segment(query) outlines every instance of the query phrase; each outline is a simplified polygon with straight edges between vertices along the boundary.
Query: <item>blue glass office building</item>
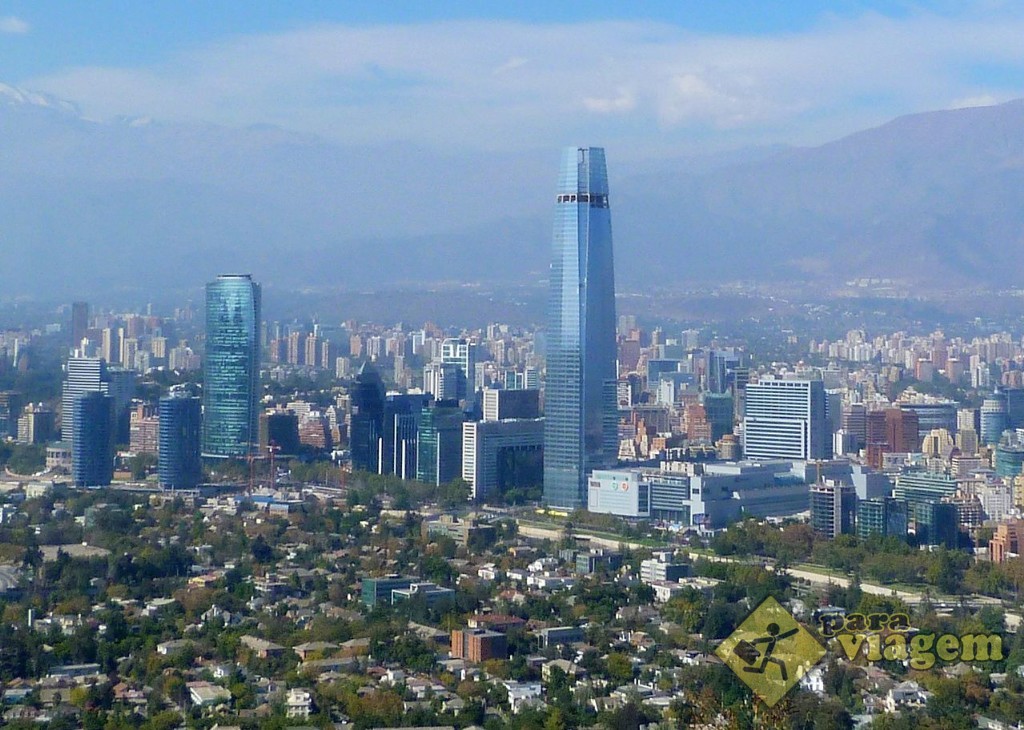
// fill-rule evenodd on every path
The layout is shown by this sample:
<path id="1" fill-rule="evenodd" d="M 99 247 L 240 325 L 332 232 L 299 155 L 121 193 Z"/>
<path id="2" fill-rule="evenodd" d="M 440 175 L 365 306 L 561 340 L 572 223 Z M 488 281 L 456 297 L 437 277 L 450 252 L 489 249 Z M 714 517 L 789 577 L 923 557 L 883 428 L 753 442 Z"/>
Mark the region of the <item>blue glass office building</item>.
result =
<path id="1" fill-rule="evenodd" d="M 204 363 L 202 452 L 204 457 L 245 457 L 258 447 L 258 409 L 260 344 L 258 336 L 260 323 L 261 297 L 260 286 L 252 281 L 250 275 L 222 275 L 206 286 L 206 346 Z"/>
<path id="2" fill-rule="evenodd" d="M 73 404 L 72 423 L 73 440 L 72 445 L 72 477 L 75 485 L 79 487 L 109 486 L 113 476 L 114 454 L 114 398 L 98 391 L 91 391 L 76 397 Z"/>
<path id="3" fill-rule="evenodd" d="M 193 397 L 170 396 L 159 400 L 159 451 L 158 472 L 159 482 L 162 487 L 172 489 L 192 489 L 200 484 L 202 477 L 200 453 L 200 444 L 202 429 L 201 408 L 200 399 Z"/>
<path id="4" fill-rule="evenodd" d="M 386 390 L 380 375 L 370 363 L 364 363 L 359 372 L 351 389 L 352 412 L 350 422 L 350 440 L 352 470 L 380 473 L 382 459 L 380 443 L 384 432 L 384 416 L 386 400 Z"/>
<path id="5" fill-rule="evenodd" d="M 604 149 L 575 147 L 564 149 L 557 190 L 548 315 L 544 448 L 544 502 L 550 506 L 568 509 L 586 508 L 588 472 L 614 466 L 617 458 L 616 347 L 613 256 L 607 174 Z"/>

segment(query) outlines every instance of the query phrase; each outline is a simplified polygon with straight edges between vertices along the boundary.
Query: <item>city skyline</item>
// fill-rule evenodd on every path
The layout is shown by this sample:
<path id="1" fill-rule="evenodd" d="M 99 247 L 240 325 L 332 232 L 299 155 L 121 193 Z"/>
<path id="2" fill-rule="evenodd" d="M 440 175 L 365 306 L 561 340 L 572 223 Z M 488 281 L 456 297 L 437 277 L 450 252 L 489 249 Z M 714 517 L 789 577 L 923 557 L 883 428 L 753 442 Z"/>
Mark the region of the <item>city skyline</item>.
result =
<path id="1" fill-rule="evenodd" d="M 1024 63 L 1024 5 L 997 0 L 827 0 L 692 2 L 340 3 L 0 0 L 0 611 L 0 726 L 121 730 L 306 728 L 428 730 L 760 728 L 1024 730 Z"/>

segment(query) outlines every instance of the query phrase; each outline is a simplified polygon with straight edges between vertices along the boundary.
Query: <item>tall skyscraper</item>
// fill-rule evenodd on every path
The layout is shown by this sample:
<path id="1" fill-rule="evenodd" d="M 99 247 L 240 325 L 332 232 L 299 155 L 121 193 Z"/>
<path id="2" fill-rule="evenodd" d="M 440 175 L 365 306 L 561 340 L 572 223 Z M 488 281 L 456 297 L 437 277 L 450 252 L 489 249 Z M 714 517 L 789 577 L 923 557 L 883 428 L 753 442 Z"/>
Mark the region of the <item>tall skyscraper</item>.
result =
<path id="1" fill-rule="evenodd" d="M 71 444 L 74 438 L 73 413 L 76 398 L 88 392 L 107 392 L 109 383 L 106 362 L 100 358 L 77 357 L 73 356 L 68 359 L 65 368 L 65 377 L 62 393 L 62 440 Z"/>
<path id="2" fill-rule="evenodd" d="M 744 426 L 744 453 L 748 459 L 769 459 L 818 460 L 832 458 L 832 438 L 826 416 L 824 383 L 819 380 L 784 380 L 766 379 L 746 387 Z"/>
<path id="3" fill-rule="evenodd" d="M 456 400 L 440 400 L 422 409 L 419 418 L 417 445 L 417 480 L 428 484 L 439 485 L 447 483 L 461 476 L 462 458 L 462 435 L 464 415 Z"/>
<path id="4" fill-rule="evenodd" d="M 159 452 L 158 473 L 160 485 L 165 488 L 191 489 L 196 487 L 203 480 L 200 455 L 200 441 L 202 430 L 201 404 L 197 397 L 172 396 L 159 399 Z"/>
<path id="5" fill-rule="evenodd" d="M 73 434 L 72 457 L 72 477 L 76 486 L 83 487 L 108 486 L 112 482 L 114 457 L 114 398 L 98 391 L 91 391 L 74 398 L 72 413 Z"/>
<path id="6" fill-rule="evenodd" d="M 253 452 L 258 444 L 258 408 L 260 352 L 259 331 L 261 319 L 261 289 L 249 275 L 222 275 L 206 286 L 206 345 L 203 399 L 204 408 L 202 454 L 208 457 L 244 457 Z"/>
<path id="7" fill-rule="evenodd" d="M 586 508 L 588 472 L 614 466 L 617 458 L 616 345 L 613 254 L 605 151 L 601 148 L 565 148 L 558 182 L 549 295 L 544 443 L 544 500 L 547 505 L 569 509 Z"/>
<path id="8" fill-rule="evenodd" d="M 391 394 L 386 396 L 382 421 L 379 473 L 386 474 L 394 474 L 404 479 L 416 479 L 416 472 L 418 425 L 421 412 L 431 402 L 428 394 Z"/>
<path id="9" fill-rule="evenodd" d="M 370 363 L 364 363 L 350 392 L 352 407 L 350 434 L 351 461 L 353 470 L 379 473 L 382 459 L 380 444 L 384 430 L 384 414 L 386 398 L 386 390 L 378 372 Z"/>

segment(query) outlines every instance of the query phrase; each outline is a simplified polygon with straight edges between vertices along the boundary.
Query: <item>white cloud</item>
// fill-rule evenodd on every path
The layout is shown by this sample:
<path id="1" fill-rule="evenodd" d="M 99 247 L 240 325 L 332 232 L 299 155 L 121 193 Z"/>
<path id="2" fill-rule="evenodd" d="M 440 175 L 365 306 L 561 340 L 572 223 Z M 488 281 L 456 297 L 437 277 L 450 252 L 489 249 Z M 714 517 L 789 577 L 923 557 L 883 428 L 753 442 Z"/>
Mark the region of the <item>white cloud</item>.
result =
<path id="1" fill-rule="evenodd" d="M 1007 100 L 1004 98 L 999 98 L 991 94 L 984 93 L 978 95 L 961 98 L 953 101 L 949 106 L 950 109 L 959 109 L 979 107 L 992 106 Z"/>
<path id="2" fill-rule="evenodd" d="M 29 32 L 30 26 L 26 21 L 14 16 L 5 16 L 0 18 L 0 33 L 9 34 L 25 34 Z"/>
<path id="3" fill-rule="evenodd" d="M 589 111 L 603 114 L 628 112 L 636 109 L 636 99 L 630 90 L 624 88 L 620 88 L 616 96 L 610 97 L 585 97 L 582 101 L 583 106 Z"/>
<path id="4" fill-rule="evenodd" d="M 498 74 L 505 73 L 525 66 L 530 60 L 522 57 L 511 57 L 504 63 L 495 68 L 493 73 Z"/>
<path id="5" fill-rule="evenodd" d="M 638 22 L 605 22 L 535 25 L 499 21 L 443 22 L 401 26 L 360 27 L 324 25 L 278 34 L 247 36 L 219 42 L 144 68 L 82 67 L 21 83 L 76 100 L 91 117 L 125 114 L 237 124 L 269 122 L 354 144 L 408 142 L 451 148 L 526 148 L 586 140 L 651 152 L 714 140 L 737 143 L 822 141 L 902 113 L 947 107 L 950 99 L 1005 98 L 1024 94 L 1024 12 L 1009 16 L 947 18 L 920 13 L 896 20 L 870 14 L 853 20 L 832 19 L 809 31 L 771 36 L 697 35 L 669 25 Z M 1021 85 L 984 83 L 978 68 L 1010 69 Z"/>

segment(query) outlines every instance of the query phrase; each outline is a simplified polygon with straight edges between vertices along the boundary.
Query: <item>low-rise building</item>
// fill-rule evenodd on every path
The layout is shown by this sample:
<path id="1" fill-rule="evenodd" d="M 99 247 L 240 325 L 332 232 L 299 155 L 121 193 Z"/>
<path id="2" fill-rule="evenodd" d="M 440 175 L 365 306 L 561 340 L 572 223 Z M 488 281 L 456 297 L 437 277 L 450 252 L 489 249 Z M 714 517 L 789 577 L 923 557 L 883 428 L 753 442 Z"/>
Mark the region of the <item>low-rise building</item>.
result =
<path id="1" fill-rule="evenodd" d="M 286 707 L 286 716 L 290 719 L 308 719 L 313 710 L 313 701 L 311 693 L 307 690 L 303 688 L 291 688 L 288 692 L 285 703 Z"/>
<path id="2" fill-rule="evenodd" d="M 502 633 L 480 628 L 470 628 L 461 630 L 454 630 L 451 634 L 451 657 L 460 658 L 476 663 L 480 663 L 490 659 L 508 659 L 508 649 L 506 636 Z"/>
<path id="3" fill-rule="evenodd" d="M 546 648 L 561 645 L 566 645 L 584 641 L 585 637 L 584 630 L 580 627 L 565 626 L 561 627 L 551 627 L 542 629 L 537 632 L 542 647 Z"/>
<path id="4" fill-rule="evenodd" d="M 675 582 L 684 577 L 688 576 L 690 572 L 690 567 L 687 563 L 675 563 L 673 554 L 668 551 L 658 551 L 653 558 L 642 561 L 640 568 L 640 578 L 642 582 L 650 584 L 659 581 Z"/>
<path id="5" fill-rule="evenodd" d="M 411 583 L 407 588 L 397 588 L 392 590 L 392 604 L 401 601 L 422 598 L 429 606 L 444 601 L 454 599 L 455 593 L 453 589 L 442 587 L 432 582 L 425 581 Z"/>
<path id="6" fill-rule="evenodd" d="M 424 521 L 422 528 L 424 535 L 450 537 L 458 546 L 465 547 L 471 545 L 485 545 L 493 542 L 496 531 L 494 526 L 479 519 L 461 519 L 457 516 L 444 514 L 435 520 Z"/>
<path id="7" fill-rule="evenodd" d="M 575 569 L 578 574 L 589 575 L 602 571 L 612 572 L 618 570 L 622 564 L 622 554 L 617 552 L 600 548 L 596 548 L 586 552 L 576 554 Z"/>
<path id="8" fill-rule="evenodd" d="M 207 707 L 229 703 L 231 699 L 231 693 L 227 689 L 206 681 L 194 681 L 186 684 L 191 702 L 195 707 Z"/>

